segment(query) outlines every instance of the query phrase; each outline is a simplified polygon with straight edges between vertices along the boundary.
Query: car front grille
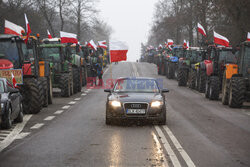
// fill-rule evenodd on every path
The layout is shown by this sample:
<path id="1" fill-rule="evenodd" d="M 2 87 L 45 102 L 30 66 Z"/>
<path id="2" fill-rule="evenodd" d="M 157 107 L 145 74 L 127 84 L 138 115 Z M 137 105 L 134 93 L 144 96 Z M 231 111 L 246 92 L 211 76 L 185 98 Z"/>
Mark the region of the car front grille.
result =
<path id="1" fill-rule="evenodd" d="M 128 109 L 146 109 L 147 111 L 148 105 L 147 103 L 125 103 L 124 106 L 125 110 Z"/>

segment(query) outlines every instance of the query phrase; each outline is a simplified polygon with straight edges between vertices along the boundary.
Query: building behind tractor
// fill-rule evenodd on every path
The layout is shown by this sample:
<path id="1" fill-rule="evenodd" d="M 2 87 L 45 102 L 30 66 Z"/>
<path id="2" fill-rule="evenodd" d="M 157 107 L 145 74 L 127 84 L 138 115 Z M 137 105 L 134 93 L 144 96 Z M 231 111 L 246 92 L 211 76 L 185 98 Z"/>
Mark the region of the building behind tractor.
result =
<path id="1" fill-rule="evenodd" d="M 250 100 L 250 42 L 243 42 L 240 47 L 240 51 L 239 55 L 237 59 L 237 64 L 227 64 L 223 78 L 222 102 L 224 105 L 229 104 L 230 107 L 236 108 L 240 108 L 243 104 L 243 103 L 247 101 L 248 103 Z"/>

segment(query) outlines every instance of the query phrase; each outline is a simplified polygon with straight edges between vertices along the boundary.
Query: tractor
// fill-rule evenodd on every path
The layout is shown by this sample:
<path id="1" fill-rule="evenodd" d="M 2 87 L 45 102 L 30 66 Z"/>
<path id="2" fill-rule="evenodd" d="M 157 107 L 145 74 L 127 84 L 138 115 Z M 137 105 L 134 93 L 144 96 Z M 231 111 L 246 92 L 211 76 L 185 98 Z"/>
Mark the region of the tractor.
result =
<path id="1" fill-rule="evenodd" d="M 167 61 L 165 65 L 166 65 L 165 70 L 166 68 L 166 76 L 168 79 L 172 79 L 176 78 L 175 74 L 175 70 L 176 71 L 179 58 L 181 52 L 181 48 L 179 46 L 175 46 L 175 48 L 174 46 L 171 52 L 169 49 L 166 57 L 166 61 Z"/>
<path id="2" fill-rule="evenodd" d="M 210 60 L 206 62 L 206 80 L 205 93 L 205 97 L 210 99 L 211 100 L 217 100 L 219 99 L 219 95 L 221 91 L 222 87 L 222 82 L 225 68 L 226 64 L 230 63 L 235 64 L 237 60 L 236 56 L 237 54 L 236 50 L 231 47 L 217 47 L 213 45 L 212 45 L 208 47 L 207 51 L 208 55 L 210 58 Z"/>
<path id="3" fill-rule="evenodd" d="M 68 97 L 72 95 L 73 93 L 73 72 L 71 60 L 72 59 L 71 54 L 71 50 L 67 45 L 58 43 L 51 43 L 47 41 L 44 41 L 43 44 L 39 45 L 39 50 L 40 54 L 39 55 L 39 59 L 44 61 L 49 62 L 51 74 L 52 87 L 61 89 L 60 93 L 62 97 Z"/>
<path id="4" fill-rule="evenodd" d="M 39 64 L 36 49 L 36 45 L 32 44 L 34 41 L 30 39 L 27 42 L 27 44 L 25 44 L 23 39 L 19 36 L 2 34 L 4 35 L 0 35 L 0 76 L 8 79 L 13 84 L 13 78 L 15 78 L 17 84 L 23 97 L 23 108 L 25 113 L 34 114 L 38 113 L 42 108 L 44 96 L 43 92 L 44 92 L 43 88 L 42 83 L 39 79 Z"/>
<path id="5" fill-rule="evenodd" d="M 250 102 L 250 42 L 245 41 L 241 45 L 239 55 L 237 59 L 237 63 L 235 64 L 227 64 L 226 67 L 223 77 L 222 92 L 222 103 L 225 105 L 229 104 L 229 107 L 235 108 L 239 108 L 242 107 L 243 103 L 246 102 Z"/>

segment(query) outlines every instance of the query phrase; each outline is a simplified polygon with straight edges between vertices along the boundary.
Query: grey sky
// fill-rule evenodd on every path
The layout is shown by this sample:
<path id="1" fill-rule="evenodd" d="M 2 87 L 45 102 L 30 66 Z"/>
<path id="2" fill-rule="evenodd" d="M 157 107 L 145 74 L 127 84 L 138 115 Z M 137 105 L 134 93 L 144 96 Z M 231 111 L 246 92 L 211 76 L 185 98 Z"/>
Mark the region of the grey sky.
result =
<path id="1" fill-rule="evenodd" d="M 154 5 L 158 0 L 100 0 L 98 7 L 101 11 L 100 16 L 112 27 L 114 31 L 111 38 L 117 40 L 126 41 L 129 47 L 128 56 L 128 61 L 134 61 L 139 58 L 140 54 L 140 46 L 141 42 L 145 42 L 147 40 L 147 36 L 149 32 L 151 23 L 152 23 L 154 9 Z"/>

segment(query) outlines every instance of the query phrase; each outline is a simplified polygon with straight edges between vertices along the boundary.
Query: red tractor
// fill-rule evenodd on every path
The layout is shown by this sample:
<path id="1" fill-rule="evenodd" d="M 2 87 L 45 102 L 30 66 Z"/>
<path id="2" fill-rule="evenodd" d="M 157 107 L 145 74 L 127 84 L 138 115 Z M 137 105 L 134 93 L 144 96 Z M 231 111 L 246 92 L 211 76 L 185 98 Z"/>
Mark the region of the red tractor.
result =
<path id="1" fill-rule="evenodd" d="M 18 86 L 23 97 L 23 108 L 25 113 L 39 113 L 42 108 L 44 101 L 43 92 L 43 87 L 42 83 L 39 79 L 39 64 L 36 51 L 34 47 L 36 45 L 30 44 L 30 39 L 26 45 L 21 37 L 13 35 L 8 35 L 4 34 L 0 36 L 0 77 L 7 78 L 12 83 L 14 76 Z"/>

